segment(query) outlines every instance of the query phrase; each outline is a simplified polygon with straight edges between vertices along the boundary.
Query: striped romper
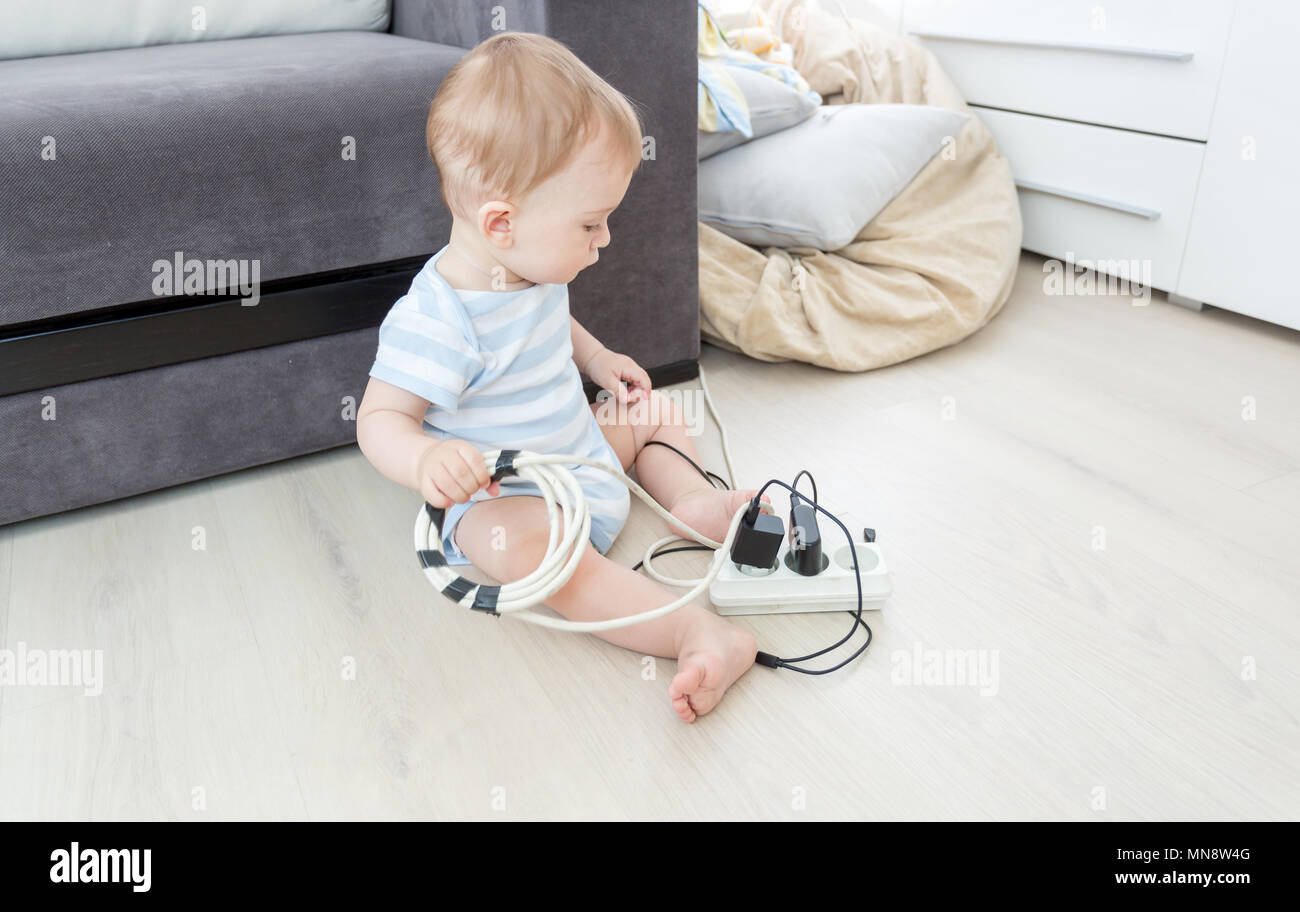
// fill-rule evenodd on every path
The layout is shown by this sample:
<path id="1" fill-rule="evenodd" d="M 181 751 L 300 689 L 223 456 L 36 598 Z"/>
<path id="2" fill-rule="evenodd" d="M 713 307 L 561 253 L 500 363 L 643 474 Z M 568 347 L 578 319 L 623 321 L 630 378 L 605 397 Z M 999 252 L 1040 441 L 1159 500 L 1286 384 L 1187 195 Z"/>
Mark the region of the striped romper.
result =
<path id="1" fill-rule="evenodd" d="M 411 392 L 431 403 L 421 425 L 425 433 L 440 439 L 461 438 L 483 450 L 518 449 L 544 454 L 573 454 L 600 461 L 621 472 L 619 457 L 605 438 L 588 403 L 578 367 L 572 359 L 571 327 L 567 285 L 539 284 L 517 291 L 488 292 L 454 289 L 433 266 L 448 249 L 446 245 L 428 260 L 403 297 L 399 298 L 380 325 L 377 354 L 369 375 Z M 629 516 L 630 490 L 614 476 L 590 466 L 568 465 L 584 492 L 592 517 L 590 540 L 601 554 L 607 552 Z M 466 502 L 448 506 L 442 529 L 442 547 L 449 565 L 470 564 L 453 539 L 459 519 L 476 502 L 493 497 L 482 487 Z M 499 481 L 500 496 L 542 495 L 536 484 L 516 476 L 505 476 Z"/>

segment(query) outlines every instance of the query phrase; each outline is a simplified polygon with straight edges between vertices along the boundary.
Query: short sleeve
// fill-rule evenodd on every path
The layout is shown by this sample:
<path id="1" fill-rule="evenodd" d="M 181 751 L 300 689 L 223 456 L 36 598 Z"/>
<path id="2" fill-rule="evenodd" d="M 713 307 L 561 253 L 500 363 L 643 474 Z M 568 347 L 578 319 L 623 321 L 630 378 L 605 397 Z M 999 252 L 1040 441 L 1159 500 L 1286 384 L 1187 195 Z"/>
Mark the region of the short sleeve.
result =
<path id="1" fill-rule="evenodd" d="M 395 304 L 380 326 L 377 353 L 369 375 L 421 397 L 451 413 L 457 412 L 460 400 L 465 390 L 482 368 L 482 359 L 457 324 L 427 309 L 419 308 L 411 295 L 405 295 Z"/>

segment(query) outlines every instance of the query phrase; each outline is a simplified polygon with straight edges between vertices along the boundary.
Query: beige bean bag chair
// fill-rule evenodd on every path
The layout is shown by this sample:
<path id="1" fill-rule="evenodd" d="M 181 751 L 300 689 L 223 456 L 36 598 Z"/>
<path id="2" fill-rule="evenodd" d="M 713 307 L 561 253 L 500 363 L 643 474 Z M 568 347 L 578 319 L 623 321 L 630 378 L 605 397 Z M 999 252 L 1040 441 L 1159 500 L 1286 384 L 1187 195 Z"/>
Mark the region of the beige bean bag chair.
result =
<path id="1" fill-rule="evenodd" d="M 767 0 L 758 4 L 794 49 L 793 65 L 827 103 L 909 103 L 941 106 L 972 115 L 956 136 L 954 158 L 937 155 L 846 247 L 830 253 L 801 247 L 755 249 L 699 222 L 701 334 L 704 341 L 766 361 L 803 361 L 843 371 L 860 371 L 896 363 L 957 342 L 984 326 L 1002 307 L 1011 291 L 1021 243 L 1022 223 L 1011 169 L 978 119 L 927 49 L 863 20 L 830 13 L 805 0 Z"/>

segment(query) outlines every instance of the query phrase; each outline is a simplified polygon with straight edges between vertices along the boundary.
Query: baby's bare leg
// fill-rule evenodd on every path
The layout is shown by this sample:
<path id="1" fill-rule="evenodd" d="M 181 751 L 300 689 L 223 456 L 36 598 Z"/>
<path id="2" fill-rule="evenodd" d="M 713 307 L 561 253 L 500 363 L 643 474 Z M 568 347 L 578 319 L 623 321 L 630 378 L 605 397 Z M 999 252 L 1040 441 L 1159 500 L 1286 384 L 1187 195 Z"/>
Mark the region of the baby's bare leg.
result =
<path id="1" fill-rule="evenodd" d="M 715 707 L 731 684 L 752 665 L 757 651 L 754 637 L 745 630 L 722 619 L 697 602 L 691 602 L 663 617 L 617 629 L 595 632 L 598 637 L 638 653 L 677 659 L 677 671 L 668 687 L 673 710 L 688 723 Z M 465 512 L 455 532 L 456 544 L 474 565 L 502 583 L 517 581 L 537 568 L 545 554 L 549 533 L 544 499 L 534 496 L 512 496 L 481 501 Z M 588 541 L 573 576 L 544 603 L 571 621 L 596 621 L 642 613 L 675 600 L 678 596 L 637 573 L 604 557 Z"/>
<path id="2" fill-rule="evenodd" d="M 688 433 L 683 413 L 668 396 L 654 389 L 647 399 L 621 406 L 613 397 L 591 404 L 602 432 L 615 450 L 626 473 L 634 464 L 638 483 L 659 503 L 669 510 L 680 496 L 691 491 L 714 490 L 713 484 L 676 453 L 663 446 L 647 446 L 648 441 L 655 440 L 670 444 L 699 465 L 702 461 Z"/>
<path id="3" fill-rule="evenodd" d="M 456 544 L 475 566 L 502 583 L 517 581 L 537 568 L 545 554 L 550 532 L 544 499 L 536 496 L 510 496 L 478 502 L 462 516 L 455 533 Z M 584 622 L 610 619 L 641 613 L 676 600 L 681 594 L 669 591 L 650 579 L 605 557 L 588 542 L 572 578 L 544 603 L 569 620 Z M 684 633 L 693 624 L 716 617 L 698 602 L 690 603 L 659 619 L 594 633 L 602 639 L 638 653 L 673 658 L 679 657 Z"/>
<path id="4" fill-rule="evenodd" d="M 636 479 L 642 488 L 686 526 L 717 542 L 722 540 L 737 510 L 755 495 L 757 489 L 721 490 L 683 458 L 683 454 L 698 466 L 703 464 L 690 435 L 683 412 L 670 397 L 654 389 L 648 398 L 621 407 L 613 397 L 590 405 L 602 432 L 619 457 L 625 472 L 635 465 Z M 674 534 L 690 537 L 683 528 L 674 523 L 669 525 Z M 667 444 L 681 452 L 675 452 L 667 446 L 653 445 L 652 440 Z M 770 503 L 770 497 L 764 493 L 761 499 Z"/>

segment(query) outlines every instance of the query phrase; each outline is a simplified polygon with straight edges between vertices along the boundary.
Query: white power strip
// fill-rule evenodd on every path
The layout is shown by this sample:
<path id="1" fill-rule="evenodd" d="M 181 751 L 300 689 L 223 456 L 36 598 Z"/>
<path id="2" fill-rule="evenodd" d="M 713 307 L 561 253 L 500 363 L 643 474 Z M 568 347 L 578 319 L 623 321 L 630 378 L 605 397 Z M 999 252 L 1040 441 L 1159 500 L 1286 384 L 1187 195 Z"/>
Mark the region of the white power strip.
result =
<path id="1" fill-rule="evenodd" d="M 811 577 L 800 574 L 787 567 L 785 559 L 790 550 L 788 537 L 783 540 L 773 569 L 765 574 L 748 567 L 743 571 L 727 558 L 708 588 L 709 596 L 719 615 L 754 615 L 834 611 L 856 611 L 859 605 L 852 553 L 849 544 L 828 544 L 841 530 L 828 520 L 818 520 L 823 533 L 825 570 Z M 882 552 L 876 543 L 854 542 L 860 576 L 863 610 L 877 610 L 892 593 L 892 581 Z M 726 429 L 714 404 L 700 364 L 699 379 L 706 403 L 720 432 L 723 456 L 732 487 L 736 487 L 736 477 L 730 458 Z M 668 578 L 652 566 L 653 554 L 664 545 L 679 540 L 673 535 L 655 542 L 647 550 L 643 564 L 648 575 L 670 586 L 690 586 L 705 580 Z M 851 513 L 846 511 L 835 515 L 842 521 Z"/>
<path id="2" fill-rule="evenodd" d="M 790 550 L 788 538 L 782 544 L 773 570 L 764 575 L 752 568 L 741 569 L 728 559 L 709 588 L 709 596 L 719 615 L 752 615 L 833 611 L 857 611 L 858 599 L 850 545 L 827 546 L 822 555 L 826 569 L 814 576 L 805 576 L 790 569 L 785 560 Z M 861 582 L 863 611 L 879 609 L 892 592 L 892 581 L 882 553 L 877 543 L 855 543 Z"/>

